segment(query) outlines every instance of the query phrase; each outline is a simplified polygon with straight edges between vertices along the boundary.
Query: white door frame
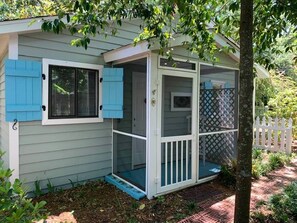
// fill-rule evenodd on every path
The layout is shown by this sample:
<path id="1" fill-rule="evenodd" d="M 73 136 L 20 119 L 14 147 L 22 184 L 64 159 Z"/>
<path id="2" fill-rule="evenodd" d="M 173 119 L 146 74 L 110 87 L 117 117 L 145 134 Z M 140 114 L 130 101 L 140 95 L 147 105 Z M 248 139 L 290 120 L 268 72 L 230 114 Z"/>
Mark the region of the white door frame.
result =
<path id="1" fill-rule="evenodd" d="M 157 136 L 157 163 L 156 161 L 157 167 L 157 175 L 155 180 L 157 185 L 157 194 L 160 194 L 175 190 L 186 186 L 195 184 L 197 180 L 197 146 L 196 148 L 197 142 L 197 133 L 196 135 L 197 127 L 197 116 L 198 88 L 197 84 L 198 82 L 197 78 L 197 73 L 190 72 L 184 71 L 176 71 L 165 69 L 160 69 L 159 67 L 158 74 L 158 94 L 157 99 L 158 97 L 157 106 L 158 110 L 157 115 L 157 130 L 156 128 Z M 188 180 L 166 186 L 161 187 L 161 147 L 162 139 L 161 135 L 162 123 L 162 113 L 163 89 L 163 85 L 162 80 L 163 76 L 169 76 L 178 77 L 191 78 L 192 80 L 192 121 L 191 125 L 193 130 L 190 135 L 185 135 L 185 139 L 190 137 L 192 140 L 191 147 L 192 145 L 192 164 L 191 168 L 192 174 L 191 173 L 192 179 Z"/>
<path id="2" fill-rule="evenodd" d="M 151 179 L 151 171 L 149 171 L 149 169 L 152 165 L 148 162 L 150 159 L 151 154 L 149 149 L 146 149 L 146 160 L 147 164 L 146 171 L 146 187 L 145 191 L 130 183 L 118 176 L 114 173 L 115 171 L 114 165 L 116 161 L 114 158 L 116 151 L 115 153 L 114 148 L 116 146 L 114 143 L 114 133 L 129 136 L 133 138 L 137 138 L 146 141 L 146 148 L 150 148 L 150 141 L 149 139 L 151 134 L 150 123 L 150 116 L 151 112 L 150 111 L 151 107 L 149 103 L 147 103 L 146 110 L 146 135 L 145 137 L 132 134 L 120 131 L 114 129 L 115 125 L 116 125 L 113 118 L 112 121 L 112 157 L 112 175 L 117 178 L 128 184 L 136 189 L 141 191 L 147 195 L 147 197 L 151 199 L 155 193 L 154 190 L 152 190 L 148 187 L 149 183 L 148 179 Z M 123 60 L 121 60 L 113 61 L 113 65 L 119 65 L 125 63 L 131 62 L 137 60 L 146 58 L 147 63 L 146 66 L 147 67 L 146 72 L 146 97 L 150 100 L 151 96 L 149 92 L 151 88 L 150 83 L 151 85 L 151 71 L 150 67 L 151 61 L 151 53 L 144 53 L 146 54 L 135 55 L 131 57 L 127 56 L 127 58 Z"/>

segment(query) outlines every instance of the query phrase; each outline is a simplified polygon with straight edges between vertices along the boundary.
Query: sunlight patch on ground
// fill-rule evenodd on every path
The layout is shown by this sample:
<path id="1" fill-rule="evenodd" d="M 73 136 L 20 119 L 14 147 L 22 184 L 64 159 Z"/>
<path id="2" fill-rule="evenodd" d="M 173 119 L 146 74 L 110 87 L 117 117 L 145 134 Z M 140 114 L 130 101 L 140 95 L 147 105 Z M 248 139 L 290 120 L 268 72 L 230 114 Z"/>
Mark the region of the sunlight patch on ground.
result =
<path id="1" fill-rule="evenodd" d="M 77 221 L 74 217 L 72 212 L 63 212 L 58 216 L 53 216 L 55 215 L 48 216 L 48 218 L 46 220 L 47 223 L 60 223 L 62 222 L 77 223 Z M 37 222 L 35 223 L 42 223 L 45 221 L 41 220 Z"/>

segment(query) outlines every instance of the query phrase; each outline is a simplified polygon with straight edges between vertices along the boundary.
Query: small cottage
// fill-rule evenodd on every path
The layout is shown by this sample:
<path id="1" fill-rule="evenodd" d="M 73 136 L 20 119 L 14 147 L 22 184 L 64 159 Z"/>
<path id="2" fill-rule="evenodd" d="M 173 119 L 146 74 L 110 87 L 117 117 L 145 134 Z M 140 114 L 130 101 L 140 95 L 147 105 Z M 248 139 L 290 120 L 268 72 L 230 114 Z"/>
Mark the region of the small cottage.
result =
<path id="1" fill-rule="evenodd" d="M 6 21 L 0 23 L 0 148 L 6 152 L 4 159 L 7 166 L 14 170 L 12 179 L 20 178 L 30 191 L 34 190 L 34 183 L 38 182 L 43 190 L 49 180 L 55 186 L 64 188 L 69 187 L 70 182 L 81 182 L 105 177 L 106 181 L 111 182 L 137 199 L 146 196 L 150 198 L 214 179 L 220 171 L 221 165 L 236 157 L 236 146 L 238 131 L 239 49 L 237 45 L 218 33 L 214 38 L 220 47 L 231 45 L 235 48 L 236 52 L 216 54 L 220 61 L 214 64 L 202 61 L 195 54 L 190 54 L 182 44 L 188 37 L 178 35 L 172 43 L 174 61 L 158 55 L 158 47 L 149 49 L 146 42 L 133 46 L 133 38 L 139 33 L 139 20 L 127 21 L 118 29 L 119 33 L 115 36 L 93 38 L 87 50 L 71 46 L 70 42 L 74 37 L 67 32 L 58 35 L 41 31 L 41 22 L 36 22 L 29 26 L 30 19 Z M 255 65 L 258 77 L 265 78 L 268 74 L 262 67 Z"/>

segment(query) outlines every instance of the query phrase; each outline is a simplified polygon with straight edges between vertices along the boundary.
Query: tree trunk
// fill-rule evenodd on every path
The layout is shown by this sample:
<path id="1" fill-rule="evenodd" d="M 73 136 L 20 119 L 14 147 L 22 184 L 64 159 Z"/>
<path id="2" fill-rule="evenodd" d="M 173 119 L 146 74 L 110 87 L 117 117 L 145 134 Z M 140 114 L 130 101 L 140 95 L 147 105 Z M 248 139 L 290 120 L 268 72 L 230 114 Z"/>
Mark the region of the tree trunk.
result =
<path id="1" fill-rule="evenodd" d="M 237 166 L 236 181 L 237 179 L 236 188 L 235 211 L 234 223 L 242 223 L 249 222 L 250 201 L 251 191 L 251 181 L 252 159 L 253 124 L 253 116 L 252 112 L 253 104 L 253 44 L 252 40 L 253 30 L 253 0 L 241 0 L 240 32 L 240 80 L 239 103 L 239 132 L 238 145 Z"/>

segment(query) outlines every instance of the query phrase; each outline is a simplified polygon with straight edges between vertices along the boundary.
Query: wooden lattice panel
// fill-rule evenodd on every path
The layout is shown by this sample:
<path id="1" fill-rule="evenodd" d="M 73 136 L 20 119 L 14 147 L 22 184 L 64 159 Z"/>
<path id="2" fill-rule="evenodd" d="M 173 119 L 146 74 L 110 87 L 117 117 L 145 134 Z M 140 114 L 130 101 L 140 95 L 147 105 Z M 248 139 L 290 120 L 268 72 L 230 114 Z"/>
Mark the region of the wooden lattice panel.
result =
<path id="1" fill-rule="evenodd" d="M 234 159 L 235 155 L 235 134 L 237 133 L 221 133 L 223 134 L 218 134 L 202 136 L 199 137 L 199 142 L 200 148 L 201 148 L 203 144 L 205 145 L 205 152 L 206 160 L 219 164 L 225 164 Z M 205 144 L 203 142 L 205 139 Z"/>
<path id="2" fill-rule="evenodd" d="M 234 120 L 235 112 L 235 103 L 236 97 L 234 88 L 227 88 L 225 89 L 210 89 L 212 90 L 204 89 L 200 89 L 200 132 L 209 132 L 221 130 L 226 129 L 233 129 L 235 126 L 235 118 Z"/>
<path id="3" fill-rule="evenodd" d="M 236 105 L 235 103 L 237 99 L 234 88 L 228 88 L 224 89 L 210 89 L 212 90 L 204 89 L 200 89 L 200 124 L 199 133 L 208 133 L 213 132 L 222 131 L 235 128 L 235 109 Z M 206 160 L 208 160 L 215 163 L 222 164 L 226 163 L 233 159 L 235 155 L 235 147 L 237 138 L 236 133 L 230 132 L 232 133 L 222 133 L 211 135 L 200 136 L 199 139 L 200 150 L 202 150 L 202 146 L 205 146 L 205 150 Z"/>

